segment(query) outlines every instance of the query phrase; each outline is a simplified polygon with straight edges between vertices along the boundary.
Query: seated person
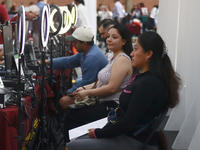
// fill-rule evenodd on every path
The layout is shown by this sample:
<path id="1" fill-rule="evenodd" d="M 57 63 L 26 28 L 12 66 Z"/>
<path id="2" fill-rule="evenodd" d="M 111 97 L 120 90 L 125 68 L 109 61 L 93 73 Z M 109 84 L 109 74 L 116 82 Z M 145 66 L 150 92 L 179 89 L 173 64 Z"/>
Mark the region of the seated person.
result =
<path id="1" fill-rule="evenodd" d="M 114 21 L 110 19 L 106 19 L 102 20 L 101 22 L 99 22 L 98 26 L 98 30 L 101 37 L 104 41 L 105 43 L 106 52 L 104 53 L 106 54 L 108 59 L 110 60 L 113 56 L 112 50 L 111 52 L 107 47 L 106 42 L 106 40 L 108 32 L 109 29 L 114 25 Z"/>
<path id="2" fill-rule="evenodd" d="M 106 19 L 102 20 L 102 21 L 98 23 L 98 30 L 100 35 L 102 39 L 106 40 L 108 31 L 114 24 L 114 23 L 115 22 L 110 19 Z"/>
<path id="3" fill-rule="evenodd" d="M 52 64 L 53 64 L 52 68 L 55 69 L 68 69 L 72 68 L 81 67 L 82 75 L 82 80 L 75 85 L 70 89 L 68 89 L 67 94 L 70 93 L 74 92 L 77 88 L 90 84 L 96 81 L 98 72 L 108 64 L 108 61 L 106 57 L 103 53 L 99 48 L 99 47 L 95 45 L 93 40 L 94 36 L 92 32 L 89 28 L 83 27 L 79 27 L 74 31 L 72 35 L 66 37 L 67 42 L 68 41 L 73 41 L 73 45 L 74 45 L 78 52 L 77 54 L 70 56 L 66 57 L 54 58 Z M 74 100 L 72 96 L 66 95 L 59 101 L 61 109 L 64 110 L 66 109 L 68 105 L 74 103 Z M 50 64 L 50 60 L 45 60 L 45 64 Z"/>
<path id="4" fill-rule="evenodd" d="M 154 120 L 155 117 L 159 115 L 162 110 L 168 108 L 172 108 L 176 106 L 179 100 L 179 96 L 178 91 L 180 84 L 180 79 L 173 69 L 170 59 L 167 53 L 165 44 L 160 36 L 155 32 L 146 32 L 139 36 L 135 44 L 134 49 L 131 54 L 132 60 L 132 66 L 141 70 L 141 73 L 135 78 L 134 82 L 131 82 L 122 93 L 119 100 L 119 108 L 117 111 L 117 123 L 106 126 L 101 129 L 89 129 L 88 135 L 85 135 L 74 140 L 66 144 L 65 150 L 81 150 L 96 149 L 109 150 L 107 149 L 120 150 L 124 149 L 127 150 L 138 150 L 151 132 L 150 130 L 145 130 L 136 136 L 133 134 L 141 128 L 137 127 L 146 124 Z M 156 133 L 147 145 L 146 149 L 151 150 L 158 150 L 159 139 Z"/>
<path id="5" fill-rule="evenodd" d="M 131 80 L 133 75 L 132 64 L 130 57 L 130 54 L 133 48 L 132 47 L 131 37 L 129 33 L 128 28 L 121 24 L 115 24 L 108 32 L 107 41 L 108 48 L 113 51 L 113 57 L 110 61 L 108 65 L 99 72 L 98 77 L 98 81 L 96 89 L 91 89 L 92 85 L 85 86 L 85 91 L 82 86 L 73 93 L 74 97 L 70 102 L 67 102 L 67 99 L 64 97 L 61 98 L 59 102 L 63 104 L 63 107 L 67 108 L 67 104 L 71 103 L 72 104 L 74 103 L 74 99 L 80 100 L 87 96 L 98 96 L 100 100 L 99 104 L 93 106 L 80 109 L 68 109 L 65 114 L 66 115 L 65 122 L 64 130 L 65 130 L 66 141 L 68 141 L 68 130 L 92 121 L 97 120 L 106 116 L 108 112 L 107 107 L 115 107 L 118 105 L 120 93 L 121 93 Z"/>

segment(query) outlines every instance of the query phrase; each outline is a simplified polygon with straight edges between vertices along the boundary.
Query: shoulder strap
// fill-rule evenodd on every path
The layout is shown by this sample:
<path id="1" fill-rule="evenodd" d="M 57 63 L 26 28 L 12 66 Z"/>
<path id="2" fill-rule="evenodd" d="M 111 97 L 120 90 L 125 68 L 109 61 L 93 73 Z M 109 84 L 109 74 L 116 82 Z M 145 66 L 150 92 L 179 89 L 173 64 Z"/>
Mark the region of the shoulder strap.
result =
<path id="1" fill-rule="evenodd" d="M 98 81 L 99 80 L 96 80 L 92 88 L 92 89 L 95 88 Z"/>

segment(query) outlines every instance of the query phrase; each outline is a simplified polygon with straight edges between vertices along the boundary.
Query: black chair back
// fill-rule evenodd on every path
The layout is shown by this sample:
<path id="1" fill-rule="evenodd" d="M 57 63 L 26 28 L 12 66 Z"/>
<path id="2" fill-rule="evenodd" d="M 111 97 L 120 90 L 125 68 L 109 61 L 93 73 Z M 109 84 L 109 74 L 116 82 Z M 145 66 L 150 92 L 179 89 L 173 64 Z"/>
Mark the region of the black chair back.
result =
<path id="1" fill-rule="evenodd" d="M 141 147 L 140 150 L 144 150 L 146 146 L 152 137 L 156 132 L 158 129 L 160 125 L 164 119 L 168 111 L 168 108 L 167 108 L 163 110 L 158 116 L 152 124 L 151 123 L 150 129 L 152 129 L 152 132 L 151 133 Z"/>

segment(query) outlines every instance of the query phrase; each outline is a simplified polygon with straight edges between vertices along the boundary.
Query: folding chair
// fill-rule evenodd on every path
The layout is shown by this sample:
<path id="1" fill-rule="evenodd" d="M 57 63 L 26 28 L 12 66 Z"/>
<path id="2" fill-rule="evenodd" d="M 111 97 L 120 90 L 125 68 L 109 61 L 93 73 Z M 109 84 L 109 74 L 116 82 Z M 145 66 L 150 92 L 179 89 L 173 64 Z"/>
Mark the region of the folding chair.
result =
<path id="1" fill-rule="evenodd" d="M 160 125 L 164 119 L 168 111 L 168 108 L 167 108 L 163 110 L 158 116 L 155 120 L 150 126 L 149 128 L 153 130 L 152 131 L 148 137 L 139 150 L 144 150 L 148 143 L 152 137 L 156 132 L 158 129 Z"/>

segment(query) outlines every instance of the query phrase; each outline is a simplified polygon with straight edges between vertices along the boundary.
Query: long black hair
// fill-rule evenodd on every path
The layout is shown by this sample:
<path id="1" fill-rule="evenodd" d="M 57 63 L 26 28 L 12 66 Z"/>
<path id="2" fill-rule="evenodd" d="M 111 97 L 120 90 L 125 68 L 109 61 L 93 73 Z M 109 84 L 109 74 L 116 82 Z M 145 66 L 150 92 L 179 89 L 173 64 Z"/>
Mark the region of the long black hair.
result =
<path id="1" fill-rule="evenodd" d="M 116 24 L 109 29 L 113 28 L 117 29 L 118 33 L 121 35 L 122 39 L 125 39 L 126 41 L 125 46 L 124 44 L 122 48 L 124 52 L 124 53 L 128 55 L 130 58 L 130 53 L 132 52 L 133 48 L 132 43 L 132 39 L 129 31 L 127 27 L 123 25 L 118 23 L 119 24 Z"/>
<path id="2" fill-rule="evenodd" d="M 160 36 L 160 35 L 155 32 L 151 31 L 143 33 L 139 36 L 138 37 L 138 41 L 139 43 L 143 48 L 145 52 L 151 51 L 154 53 L 153 54 L 149 61 L 149 71 L 154 74 L 158 75 L 164 82 L 166 86 L 167 90 L 166 96 L 167 104 L 166 106 L 172 108 L 176 106 L 177 103 L 178 105 L 179 99 L 179 95 L 178 90 L 180 86 L 181 82 L 181 79 L 180 79 L 178 74 L 173 69 L 171 61 L 167 53 L 167 49 L 163 40 Z"/>

